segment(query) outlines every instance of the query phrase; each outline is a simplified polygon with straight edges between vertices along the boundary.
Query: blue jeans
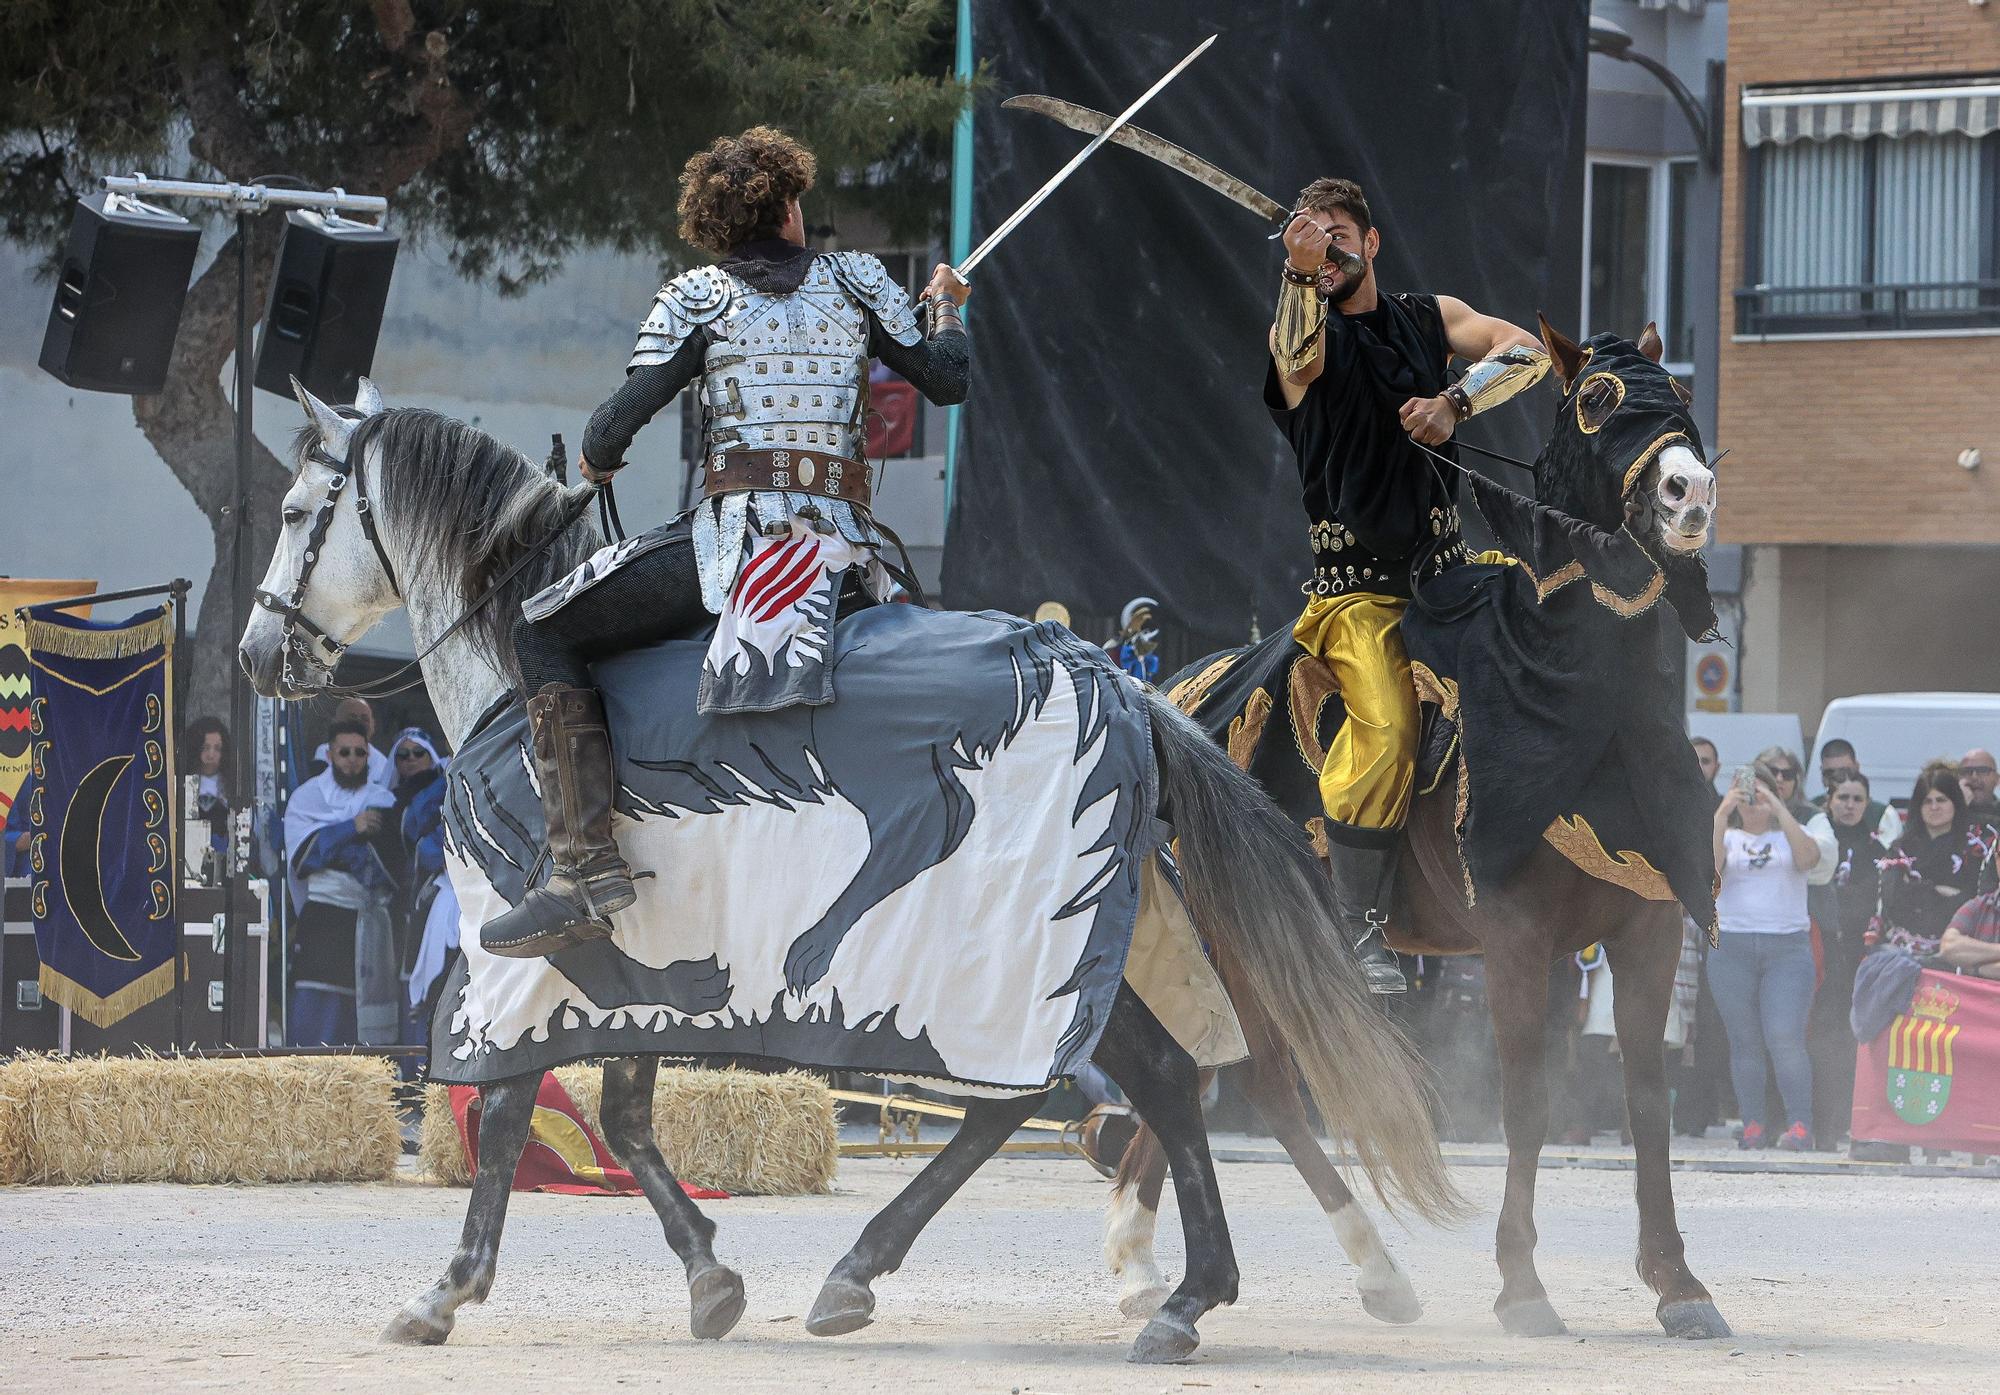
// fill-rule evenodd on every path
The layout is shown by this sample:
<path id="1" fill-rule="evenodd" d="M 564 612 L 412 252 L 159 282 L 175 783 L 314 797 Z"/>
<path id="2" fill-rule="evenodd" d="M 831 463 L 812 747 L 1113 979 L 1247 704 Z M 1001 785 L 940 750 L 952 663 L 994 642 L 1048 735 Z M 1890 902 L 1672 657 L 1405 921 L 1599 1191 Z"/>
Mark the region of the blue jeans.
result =
<path id="1" fill-rule="evenodd" d="M 1812 1070 L 1807 1048 L 1807 1022 L 1816 981 L 1809 931 L 1774 934 L 1723 932 L 1705 961 L 1712 993 L 1722 1018 L 1730 1049 L 1731 1078 L 1745 1125 L 1764 1125 L 1767 1062 L 1773 1068 L 1789 1120 L 1812 1129 Z"/>

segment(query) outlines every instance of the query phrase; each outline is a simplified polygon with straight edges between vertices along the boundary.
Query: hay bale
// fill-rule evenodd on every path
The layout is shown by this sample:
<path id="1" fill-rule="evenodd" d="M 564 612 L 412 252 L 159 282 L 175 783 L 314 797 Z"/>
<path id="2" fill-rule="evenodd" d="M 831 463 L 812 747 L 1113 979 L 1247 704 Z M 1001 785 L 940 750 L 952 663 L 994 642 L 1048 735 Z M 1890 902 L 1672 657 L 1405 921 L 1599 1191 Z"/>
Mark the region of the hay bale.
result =
<path id="1" fill-rule="evenodd" d="M 401 1152 L 400 1132 L 391 1100 L 392 1065 L 382 1059 L 332 1056 L 242 1059 L 21 1056 L 0 1067 L 0 1180 L 65 1185 L 98 1182 L 233 1183 L 382 1180 L 392 1175 Z M 7 1143 L 9 1116 L 21 1121 L 21 1145 Z"/>
<path id="2" fill-rule="evenodd" d="M 821 1194 L 829 1191 L 837 1160 L 838 1135 L 833 1102 L 823 1081 L 803 1071 L 764 1074 L 734 1069 L 661 1068 L 654 1096 L 654 1129 L 664 1157 L 676 1176 L 693 1184 L 744 1194 L 775 1195 Z M 444 1185 L 467 1185 L 471 1182 L 443 1086 L 429 1087 L 419 1156 L 432 1179 Z M 601 1134 L 602 1069 L 593 1063 L 558 1067 L 555 1074 L 586 1120 Z"/>
<path id="3" fill-rule="evenodd" d="M 462 1187 L 471 1186 L 472 1176 L 450 1107 L 448 1086 L 432 1083 L 424 1087 L 424 1109 L 419 1138 L 418 1165 L 429 1178 L 440 1185 Z"/>

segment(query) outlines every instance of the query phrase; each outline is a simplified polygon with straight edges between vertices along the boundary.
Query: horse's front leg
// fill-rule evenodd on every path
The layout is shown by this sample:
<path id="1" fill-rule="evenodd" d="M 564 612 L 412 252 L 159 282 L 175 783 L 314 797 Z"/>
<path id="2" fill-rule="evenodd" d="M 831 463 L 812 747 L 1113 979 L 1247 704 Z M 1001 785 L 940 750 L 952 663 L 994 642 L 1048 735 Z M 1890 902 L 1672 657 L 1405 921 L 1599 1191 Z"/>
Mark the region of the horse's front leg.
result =
<path id="1" fill-rule="evenodd" d="M 1616 1032 L 1622 1055 L 1628 1118 L 1635 1154 L 1639 1233 L 1638 1274 L 1659 1297 L 1657 1316 L 1668 1335 L 1695 1339 L 1728 1337 L 1732 1332 L 1705 1288 L 1687 1267 L 1673 1199 L 1669 1158 L 1670 1102 L 1665 1079 L 1663 1033 L 1681 950 L 1679 917 L 1675 907 L 1651 907 L 1606 944 L 1616 981 L 1613 1003 Z"/>
<path id="2" fill-rule="evenodd" d="M 444 1342 L 454 1327 L 456 1309 L 468 1302 L 482 1302 L 490 1292 L 515 1171 L 528 1138 L 542 1074 L 538 1071 L 480 1086 L 481 1113 L 477 1167 L 458 1250 L 439 1283 L 404 1306 L 383 1331 L 381 1340 L 388 1343 L 434 1345 Z"/>
<path id="3" fill-rule="evenodd" d="M 716 1226 L 689 1198 L 663 1158 L 654 1135 L 653 1104 L 658 1059 L 650 1056 L 612 1059 L 604 1064 L 600 1119 L 606 1144 L 614 1155 L 633 1174 L 660 1219 L 668 1243 L 684 1264 L 690 1295 L 690 1327 L 697 1339 L 718 1339 L 732 1329 L 744 1311 L 745 1297 L 741 1276 L 715 1260 L 712 1244 Z"/>
<path id="4" fill-rule="evenodd" d="M 1159 1207 L 1167 1171 L 1167 1159 L 1156 1136 L 1143 1122 L 1122 1155 L 1106 1214 L 1103 1253 L 1113 1275 L 1120 1280 L 1119 1309 L 1125 1317 L 1143 1319 L 1153 1317 L 1172 1292 L 1158 1265 L 1155 1249 Z"/>
<path id="5" fill-rule="evenodd" d="M 930 1160 L 913 1181 L 870 1221 L 853 1247 L 832 1269 L 806 1320 L 806 1329 L 815 1336 L 837 1336 L 870 1324 L 875 1305 L 872 1283 L 878 1276 L 895 1271 L 924 1227 L 973 1174 L 1048 1097 L 1044 1092 L 1020 1097 L 974 1099 L 967 1105 L 965 1118 L 950 1141 Z"/>
<path id="6" fill-rule="evenodd" d="M 1488 1000 L 1502 1072 L 1503 1118 L 1509 1158 L 1502 1206 L 1496 1236 L 1496 1256 L 1504 1283 L 1493 1309 L 1507 1332 L 1523 1336 L 1555 1336 L 1568 1330 L 1549 1300 L 1533 1261 L 1538 1236 L 1533 1217 L 1538 1160 L 1548 1130 L 1549 1098 L 1544 1053 L 1548 1022 L 1548 975 L 1554 952 L 1545 936 L 1523 932 L 1511 943 L 1501 943 L 1497 932 L 1489 941 L 1486 961 Z"/>

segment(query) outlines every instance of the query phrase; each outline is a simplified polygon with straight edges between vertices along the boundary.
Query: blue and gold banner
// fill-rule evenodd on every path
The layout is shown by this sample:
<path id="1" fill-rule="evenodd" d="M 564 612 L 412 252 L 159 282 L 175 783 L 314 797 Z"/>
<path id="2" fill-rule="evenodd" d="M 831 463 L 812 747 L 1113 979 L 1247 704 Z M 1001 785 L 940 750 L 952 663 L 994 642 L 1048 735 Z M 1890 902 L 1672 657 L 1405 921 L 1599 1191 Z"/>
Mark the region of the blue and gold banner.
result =
<path id="1" fill-rule="evenodd" d="M 173 989 L 177 928 L 172 674 L 173 614 L 161 606 L 117 624 L 98 624 L 45 610 L 27 610 L 26 636 L 31 674 L 29 864 L 42 993 L 97 1026 L 105 1027 Z"/>

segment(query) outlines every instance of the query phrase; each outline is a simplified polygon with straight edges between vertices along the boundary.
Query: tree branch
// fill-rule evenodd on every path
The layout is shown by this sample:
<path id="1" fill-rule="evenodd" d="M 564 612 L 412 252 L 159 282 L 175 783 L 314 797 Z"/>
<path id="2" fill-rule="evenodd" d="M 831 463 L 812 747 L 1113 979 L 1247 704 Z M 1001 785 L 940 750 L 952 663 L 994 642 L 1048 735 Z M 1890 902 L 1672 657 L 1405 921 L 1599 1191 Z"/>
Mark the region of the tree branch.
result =
<path id="1" fill-rule="evenodd" d="M 229 179 L 242 182 L 279 169 L 281 161 L 274 149 L 262 139 L 240 100 L 241 83 L 221 56 L 210 54 L 182 66 L 182 84 L 191 129 L 189 145 L 192 153 Z"/>

